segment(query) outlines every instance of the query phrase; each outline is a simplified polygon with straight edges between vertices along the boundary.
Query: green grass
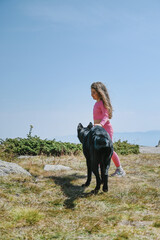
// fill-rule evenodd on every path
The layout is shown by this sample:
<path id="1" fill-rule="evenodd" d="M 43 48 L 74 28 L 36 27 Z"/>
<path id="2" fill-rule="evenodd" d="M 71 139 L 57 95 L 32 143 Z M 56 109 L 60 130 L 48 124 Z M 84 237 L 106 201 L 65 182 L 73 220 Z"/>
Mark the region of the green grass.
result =
<path id="1" fill-rule="evenodd" d="M 88 188 L 84 189 L 80 185 L 86 181 L 86 164 L 83 155 L 76 156 L 72 155 L 68 156 L 55 157 L 35 156 L 35 158 L 23 159 L 14 158 L 14 161 L 29 171 L 33 177 L 26 177 L 18 175 L 11 175 L 7 177 L 0 177 L 0 239 L 5 240 L 17 239 L 22 240 L 31 240 L 70 239 L 121 240 L 129 239 L 134 240 L 155 240 L 160 239 L 160 206 L 159 202 L 160 196 L 160 188 L 159 184 L 160 174 L 159 168 L 160 164 L 160 155 L 156 154 L 140 154 L 136 155 L 120 155 L 121 162 L 127 174 L 125 178 L 109 177 L 109 193 L 103 193 L 101 189 L 97 195 L 91 195 L 90 193 L 95 186 L 95 177 L 93 176 L 91 184 Z M 57 172 L 47 172 L 43 170 L 45 164 L 62 164 L 73 168 L 68 172 L 63 171 Z M 113 162 L 109 172 L 112 173 L 115 169 Z"/>
<path id="2" fill-rule="evenodd" d="M 23 226 L 28 225 L 34 225 L 40 221 L 43 217 L 43 215 L 40 211 L 40 210 L 28 207 L 20 207 L 22 208 L 17 207 L 13 209 L 12 209 L 10 213 L 14 222 L 18 223 L 23 222 Z"/>

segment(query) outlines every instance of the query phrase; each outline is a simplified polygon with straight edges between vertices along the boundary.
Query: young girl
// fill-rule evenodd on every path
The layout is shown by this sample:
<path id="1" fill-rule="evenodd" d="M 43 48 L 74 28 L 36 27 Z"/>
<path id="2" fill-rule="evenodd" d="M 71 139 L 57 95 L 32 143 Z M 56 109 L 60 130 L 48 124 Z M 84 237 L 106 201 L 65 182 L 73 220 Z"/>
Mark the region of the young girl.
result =
<path id="1" fill-rule="evenodd" d="M 104 84 L 100 82 L 96 82 L 91 85 L 91 95 L 96 102 L 93 109 L 93 113 L 94 125 L 98 125 L 104 128 L 109 134 L 112 140 L 113 134 L 113 129 L 111 124 L 109 120 L 110 119 L 112 118 L 112 106 L 111 104 L 109 95 L 107 90 Z M 113 152 L 112 159 L 116 167 L 115 173 L 114 173 L 110 176 L 116 176 L 114 175 L 120 176 L 124 176 L 125 174 L 125 172 L 122 167 L 118 156 L 116 152 Z"/>

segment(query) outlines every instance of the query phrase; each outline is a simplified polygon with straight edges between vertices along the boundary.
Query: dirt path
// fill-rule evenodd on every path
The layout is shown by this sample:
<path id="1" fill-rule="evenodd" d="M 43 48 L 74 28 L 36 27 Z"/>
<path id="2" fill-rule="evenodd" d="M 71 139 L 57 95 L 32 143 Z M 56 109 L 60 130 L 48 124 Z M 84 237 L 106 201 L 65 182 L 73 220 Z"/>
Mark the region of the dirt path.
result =
<path id="1" fill-rule="evenodd" d="M 156 154 L 160 154 L 160 147 L 152 147 L 144 146 L 140 146 L 140 153 L 147 153 Z"/>

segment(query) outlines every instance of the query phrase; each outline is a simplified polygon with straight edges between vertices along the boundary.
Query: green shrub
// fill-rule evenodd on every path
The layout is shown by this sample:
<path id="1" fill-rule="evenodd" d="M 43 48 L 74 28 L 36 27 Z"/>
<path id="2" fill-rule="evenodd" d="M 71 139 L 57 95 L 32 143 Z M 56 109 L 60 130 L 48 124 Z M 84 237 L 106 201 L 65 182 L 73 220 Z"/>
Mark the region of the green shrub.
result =
<path id="1" fill-rule="evenodd" d="M 32 136 L 28 134 L 26 138 L 16 138 L 14 139 L 8 138 L 5 140 L 0 139 L 0 148 L 2 153 L 2 151 L 7 154 L 22 155 L 42 155 L 53 156 L 70 155 L 72 154 L 77 155 L 82 152 L 82 144 L 77 144 L 66 142 L 58 142 L 54 140 L 56 139 L 50 140 L 45 139 L 43 140 L 36 136 L 32 137 Z M 114 143 L 114 151 L 115 151 L 119 154 L 125 155 L 132 154 L 138 154 L 139 152 L 139 146 L 137 145 L 130 144 L 126 141 L 121 142 L 121 140 L 118 140 L 118 141 Z"/>
<path id="2" fill-rule="evenodd" d="M 139 152 L 139 145 L 130 144 L 126 141 L 121 142 L 121 140 L 119 140 L 113 144 L 114 146 L 114 151 L 115 151 L 119 154 L 125 155 L 132 154 L 138 154 Z"/>
<path id="3" fill-rule="evenodd" d="M 46 140 L 48 139 L 43 140 L 36 136 L 32 137 L 28 135 L 28 138 L 16 138 L 14 139 L 8 138 L 5 140 L 0 139 L 0 148 L 3 149 L 3 152 L 9 154 L 14 153 L 12 154 L 19 155 L 39 155 L 43 154 L 48 156 L 52 155 L 54 156 L 69 155 L 73 154 L 76 155 L 82 152 L 82 148 L 81 144 L 66 143 L 61 142 L 57 142 L 53 139 L 54 140 Z"/>

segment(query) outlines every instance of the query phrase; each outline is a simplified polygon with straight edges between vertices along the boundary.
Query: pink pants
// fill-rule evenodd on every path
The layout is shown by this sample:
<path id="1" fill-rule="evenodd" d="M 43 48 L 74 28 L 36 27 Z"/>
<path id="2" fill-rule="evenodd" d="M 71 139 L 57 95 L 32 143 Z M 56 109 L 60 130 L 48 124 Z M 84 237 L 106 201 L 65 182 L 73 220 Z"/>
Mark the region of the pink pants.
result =
<path id="1" fill-rule="evenodd" d="M 114 151 L 112 156 L 112 160 L 117 168 L 118 167 L 120 166 L 120 161 L 118 156 L 116 152 Z M 103 127 L 109 134 L 112 141 L 113 133 L 113 129 L 110 123 L 109 124 L 105 124 Z"/>

